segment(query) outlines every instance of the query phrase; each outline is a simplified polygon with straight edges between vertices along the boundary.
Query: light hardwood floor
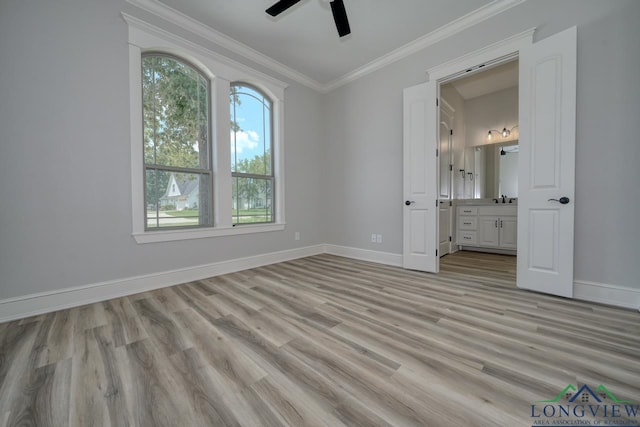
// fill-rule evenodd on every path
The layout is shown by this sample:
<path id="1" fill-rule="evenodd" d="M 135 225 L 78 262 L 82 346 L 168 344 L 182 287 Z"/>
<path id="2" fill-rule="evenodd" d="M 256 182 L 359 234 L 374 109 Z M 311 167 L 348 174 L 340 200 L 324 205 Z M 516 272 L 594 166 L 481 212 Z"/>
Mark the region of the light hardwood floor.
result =
<path id="1" fill-rule="evenodd" d="M 515 288 L 515 258 L 465 252 L 442 258 L 442 273 L 435 275 L 326 255 L 301 259 L 7 323 L 0 325 L 0 424 L 51 426 L 131 425 L 148 426 L 532 426 L 531 404 L 542 399 L 551 399 L 568 384 L 604 385 L 620 399 L 640 400 L 640 313 L 523 291 Z"/>

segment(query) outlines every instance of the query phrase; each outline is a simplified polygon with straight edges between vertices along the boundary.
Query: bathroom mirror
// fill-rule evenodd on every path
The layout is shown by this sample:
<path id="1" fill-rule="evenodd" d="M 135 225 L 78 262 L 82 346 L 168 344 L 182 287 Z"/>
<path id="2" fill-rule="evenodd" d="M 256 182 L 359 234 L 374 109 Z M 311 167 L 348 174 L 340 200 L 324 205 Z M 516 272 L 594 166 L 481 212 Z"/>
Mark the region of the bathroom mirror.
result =
<path id="1" fill-rule="evenodd" d="M 518 155 L 519 149 L 518 140 L 501 142 L 466 148 L 464 158 L 465 164 L 464 171 L 459 171 L 460 174 L 464 173 L 464 198 L 471 199 L 498 198 L 502 195 L 511 198 L 518 197 L 517 191 L 518 185 Z"/>

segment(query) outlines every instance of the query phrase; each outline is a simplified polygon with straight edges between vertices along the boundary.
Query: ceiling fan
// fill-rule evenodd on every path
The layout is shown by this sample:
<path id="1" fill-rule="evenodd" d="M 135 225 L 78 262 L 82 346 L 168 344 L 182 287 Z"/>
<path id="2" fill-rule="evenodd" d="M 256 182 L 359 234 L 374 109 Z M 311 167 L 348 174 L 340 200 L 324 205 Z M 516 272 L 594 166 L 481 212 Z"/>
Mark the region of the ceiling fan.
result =
<path id="1" fill-rule="evenodd" d="M 351 32 L 343 0 L 333 0 L 329 1 L 339 36 L 342 37 L 351 33 Z M 280 0 L 267 9 L 266 13 L 274 17 L 285 11 L 299 2 L 301 0 Z"/>

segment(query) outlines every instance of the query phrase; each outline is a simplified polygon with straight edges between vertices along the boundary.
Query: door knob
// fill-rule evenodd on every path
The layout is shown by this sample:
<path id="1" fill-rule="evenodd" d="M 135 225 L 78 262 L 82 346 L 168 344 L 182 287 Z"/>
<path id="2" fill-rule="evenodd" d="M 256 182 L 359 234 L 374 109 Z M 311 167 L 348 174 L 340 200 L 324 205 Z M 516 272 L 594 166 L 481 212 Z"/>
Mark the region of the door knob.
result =
<path id="1" fill-rule="evenodd" d="M 405 200 L 405 205 L 407 206 L 411 206 L 410 205 L 415 203 L 415 201 L 411 201 L 407 200 L 406 202 Z"/>
<path id="2" fill-rule="evenodd" d="M 548 201 L 553 201 L 558 202 L 561 204 L 568 204 L 570 201 L 571 200 L 567 197 L 562 197 L 559 199 L 548 199 Z"/>

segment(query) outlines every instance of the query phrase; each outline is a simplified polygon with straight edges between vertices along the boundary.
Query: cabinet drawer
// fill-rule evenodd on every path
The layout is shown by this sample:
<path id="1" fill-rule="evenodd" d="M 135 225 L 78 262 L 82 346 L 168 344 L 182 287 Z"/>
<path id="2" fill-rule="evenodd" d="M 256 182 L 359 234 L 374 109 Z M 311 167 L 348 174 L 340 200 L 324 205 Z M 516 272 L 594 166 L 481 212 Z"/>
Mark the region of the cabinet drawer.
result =
<path id="1" fill-rule="evenodd" d="M 461 231 L 458 235 L 458 244 L 461 245 L 476 245 L 477 243 L 477 233 L 474 231 Z"/>
<path id="2" fill-rule="evenodd" d="M 482 206 L 478 208 L 478 214 L 482 216 L 498 216 L 502 217 L 509 216 L 517 216 L 517 206 L 506 204 L 496 204 L 494 205 L 486 206 Z"/>
<path id="3" fill-rule="evenodd" d="M 458 229 L 461 230 L 477 230 L 477 217 L 471 217 L 473 216 L 466 217 L 461 215 L 458 219 Z"/>
<path id="4" fill-rule="evenodd" d="M 460 206 L 459 205 L 458 210 L 459 215 L 469 215 L 473 216 L 477 215 L 478 211 L 478 207 L 468 207 Z"/>

